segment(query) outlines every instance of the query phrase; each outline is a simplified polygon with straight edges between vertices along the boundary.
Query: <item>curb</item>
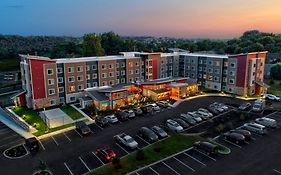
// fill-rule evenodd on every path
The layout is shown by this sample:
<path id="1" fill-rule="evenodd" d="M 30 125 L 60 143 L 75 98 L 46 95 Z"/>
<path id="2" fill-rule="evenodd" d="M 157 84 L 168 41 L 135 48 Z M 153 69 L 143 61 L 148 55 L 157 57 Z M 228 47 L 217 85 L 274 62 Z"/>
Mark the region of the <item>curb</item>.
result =
<path id="1" fill-rule="evenodd" d="M 24 157 L 28 155 L 29 155 L 30 152 L 27 150 L 24 144 L 18 144 L 18 145 L 10 147 L 11 148 L 6 149 L 3 153 L 4 157 L 5 157 L 9 159 L 19 159 Z M 20 145 L 24 145 L 23 146 L 26 151 L 26 154 L 18 157 L 11 157 L 6 155 L 5 152 L 10 149 L 20 146 Z"/>

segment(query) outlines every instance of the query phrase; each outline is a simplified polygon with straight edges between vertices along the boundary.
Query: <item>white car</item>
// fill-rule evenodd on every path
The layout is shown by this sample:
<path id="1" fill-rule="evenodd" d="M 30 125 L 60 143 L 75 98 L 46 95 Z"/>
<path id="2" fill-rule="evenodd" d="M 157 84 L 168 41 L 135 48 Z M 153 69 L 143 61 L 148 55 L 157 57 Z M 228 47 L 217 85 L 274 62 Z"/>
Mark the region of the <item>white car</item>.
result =
<path id="1" fill-rule="evenodd" d="M 276 120 L 270 118 L 264 117 L 260 118 L 258 118 L 254 121 L 257 123 L 267 127 L 276 128 L 277 127 L 277 123 Z"/>
<path id="2" fill-rule="evenodd" d="M 213 114 L 206 109 L 202 108 L 200 108 L 197 110 L 205 113 L 209 115 L 209 117 L 213 117 Z"/>
<path id="3" fill-rule="evenodd" d="M 243 128 L 251 132 L 257 133 L 258 134 L 262 134 L 262 135 L 267 133 L 266 127 L 262 125 L 255 123 L 247 123 L 245 124 L 244 124 L 242 128 Z"/>
<path id="4" fill-rule="evenodd" d="M 129 118 L 134 118 L 136 116 L 133 110 L 124 110 L 123 112 L 127 113 Z"/>
<path id="5" fill-rule="evenodd" d="M 111 115 L 109 115 L 104 117 L 108 122 L 114 124 L 112 123 L 117 123 L 118 121 L 117 117 L 113 114 Z"/>
<path id="6" fill-rule="evenodd" d="M 201 111 L 196 111 L 196 114 L 200 116 L 201 118 L 205 120 L 209 119 L 209 115 L 208 114 Z"/>
<path id="7" fill-rule="evenodd" d="M 202 121 L 202 118 L 193 112 L 188 112 L 187 115 L 189 115 L 198 123 Z"/>
<path id="8" fill-rule="evenodd" d="M 120 134 L 119 134 L 115 136 L 116 140 L 120 143 L 131 149 L 136 149 L 138 146 L 138 144 L 131 136 L 124 133 Z"/>
<path id="9" fill-rule="evenodd" d="M 273 101 L 281 101 L 281 98 L 276 96 L 272 94 L 265 94 L 265 98 Z"/>
<path id="10" fill-rule="evenodd" d="M 169 119 L 166 121 L 166 125 L 169 129 L 170 130 L 174 132 L 175 132 L 179 133 L 183 131 L 183 127 L 181 126 L 175 121 L 171 119 Z"/>
<path id="11" fill-rule="evenodd" d="M 157 104 L 153 103 L 146 106 L 151 106 L 152 107 L 154 111 L 160 111 L 160 108 Z"/>

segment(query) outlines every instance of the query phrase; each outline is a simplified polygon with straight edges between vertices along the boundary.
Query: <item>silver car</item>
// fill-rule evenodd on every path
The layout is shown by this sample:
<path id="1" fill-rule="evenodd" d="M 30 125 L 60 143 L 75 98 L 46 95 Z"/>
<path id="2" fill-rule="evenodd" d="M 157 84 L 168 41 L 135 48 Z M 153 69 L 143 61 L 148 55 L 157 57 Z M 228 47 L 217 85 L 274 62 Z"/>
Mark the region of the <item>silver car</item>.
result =
<path id="1" fill-rule="evenodd" d="M 258 133 L 256 134 L 260 134 L 262 135 L 267 133 L 266 127 L 262 125 L 255 123 L 247 123 L 243 125 L 243 128 L 251 132 Z"/>
<path id="2" fill-rule="evenodd" d="M 169 119 L 166 121 L 166 125 L 169 129 L 170 130 L 174 132 L 179 133 L 183 131 L 183 127 L 181 126 L 175 121 L 171 119 Z"/>
<path id="3" fill-rule="evenodd" d="M 277 123 L 276 120 L 270 118 L 264 117 L 260 118 L 258 118 L 254 121 L 257 123 L 267 127 L 276 128 L 277 127 Z"/>

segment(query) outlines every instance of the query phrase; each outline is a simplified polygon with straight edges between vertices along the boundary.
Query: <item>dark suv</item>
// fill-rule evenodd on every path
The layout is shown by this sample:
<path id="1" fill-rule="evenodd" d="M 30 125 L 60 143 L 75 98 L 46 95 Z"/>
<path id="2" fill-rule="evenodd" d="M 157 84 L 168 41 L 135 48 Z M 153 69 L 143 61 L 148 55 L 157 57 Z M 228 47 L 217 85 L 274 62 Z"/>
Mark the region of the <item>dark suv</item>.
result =
<path id="1" fill-rule="evenodd" d="M 153 142 L 158 140 L 158 137 L 153 131 L 146 127 L 143 127 L 138 131 L 138 135 L 144 139 L 150 142 Z"/>
<path id="2" fill-rule="evenodd" d="M 75 123 L 76 129 L 78 131 L 83 135 L 87 135 L 92 133 L 91 129 L 89 127 L 85 122 L 81 121 Z"/>
<path id="3" fill-rule="evenodd" d="M 108 124 L 108 120 L 103 117 L 99 117 L 95 120 L 96 124 L 97 124 L 103 127 L 110 125 Z"/>
<path id="4" fill-rule="evenodd" d="M 114 115 L 118 118 L 119 121 L 127 121 L 129 116 L 128 115 L 126 112 L 120 111 L 122 112 L 118 112 Z"/>
<path id="5" fill-rule="evenodd" d="M 198 150 L 202 151 L 208 155 L 216 155 L 218 152 L 219 148 L 218 146 L 213 144 L 209 142 L 203 141 L 199 141 L 197 142 L 196 142 L 193 144 L 193 148 Z"/>

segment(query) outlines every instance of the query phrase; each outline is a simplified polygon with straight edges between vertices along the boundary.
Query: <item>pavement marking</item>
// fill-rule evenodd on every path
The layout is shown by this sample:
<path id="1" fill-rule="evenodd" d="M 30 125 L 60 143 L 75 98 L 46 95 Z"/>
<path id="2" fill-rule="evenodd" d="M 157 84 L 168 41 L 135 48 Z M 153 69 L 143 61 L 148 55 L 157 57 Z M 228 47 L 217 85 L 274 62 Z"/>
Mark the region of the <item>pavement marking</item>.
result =
<path id="1" fill-rule="evenodd" d="M 137 171 L 136 174 L 136 175 L 140 175 Z"/>
<path id="2" fill-rule="evenodd" d="M 160 175 L 158 172 L 151 167 L 148 168 L 153 171 L 155 174 Z"/>
<path id="3" fill-rule="evenodd" d="M 180 160 L 175 157 L 173 157 L 175 160 L 179 162 L 186 167 L 194 172 L 195 172 L 195 170 Z"/>
<path id="4" fill-rule="evenodd" d="M 38 140 L 40 144 L 44 151 L 45 150 L 46 150 L 43 144 L 39 138 Z"/>
<path id="5" fill-rule="evenodd" d="M 92 153 L 104 166 L 105 164 L 93 151 Z"/>
<path id="6" fill-rule="evenodd" d="M 251 137 L 251 140 L 257 140 L 255 138 Z"/>
<path id="7" fill-rule="evenodd" d="M 279 171 L 275 169 L 273 169 L 273 171 L 279 174 L 281 174 L 281 171 Z"/>
<path id="8" fill-rule="evenodd" d="M 151 144 L 139 136 L 137 135 L 135 135 L 147 144 L 149 145 Z"/>
<path id="9" fill-rule="evenodd" d="M 74 129 L 77 134 L 82 138 L 84 137 L 75 129 Z"/>
<path id="10" fill-rule="evenodd" d="M 196 149 L 192 149 L 200 153 L 205 156 L 214 161 L 215 161 L 217 160 L 204 153 Z"/>
<path id="11" fill-rule="evenodd" d="M 242 148 L 240 145 L 236 144 L 225 139 L 222 140 L 230 144 L 239 148 Z"/>
<path id="12" fill-rule="evenodd" d="M 249 142 L 245 141 L 243 141 L 247 144 L 251 144 Z"/>
<path id="13" fill-rule="evenodd" d="M 90 169 L 81 157 L 79 156 L 80 161 L 82 162 L 87 169 L 89 172 L 90 170 Z"/>
<path id="14" fill-rule="evenodd" d="M 97 124 L 95 123 L 94 123 L 99 129 L 103 130 L 103 128 Z"/>
<path id="15" fill-rule="evenodd" d="M 70 169 L 66 163 L 64 161 L 64 165 L 67 169 L 71 175 L 73 175 L 72 171 Z"/>
<path id="16" fill-rule="evenodd" d="M 51 136 L 51 137 L 57 146 L 59 146 L 58 142 L 57 142 L 53 136 Z"/>
<path id="17" fill-rule="evenodd" d="M 115 144 L 122 149 L 122 150 L 128 154 L 130 153 L 120 145 L 117 143 Z"/>
<path id="18" fill-rule="evenodd" d="M 71 143 L 71 140 L 64 131 L 63 133 L 64 135 Z"/>
<path id="19" fill-rule="evenodd" d="M 168 165 L 163 161 L 160 163 L 162 163 L 175 173 L 178 175 L 180 175 L 178 172 Z"/>
<path id="20" fill-rule="evenodd" d="M 203 165 L 204 166 L 208 166 L 206 164 L 202 162 L 190 155 L 186 153 L 182 153 L 185 155 L 189 157 L 195 161 Z"/>

